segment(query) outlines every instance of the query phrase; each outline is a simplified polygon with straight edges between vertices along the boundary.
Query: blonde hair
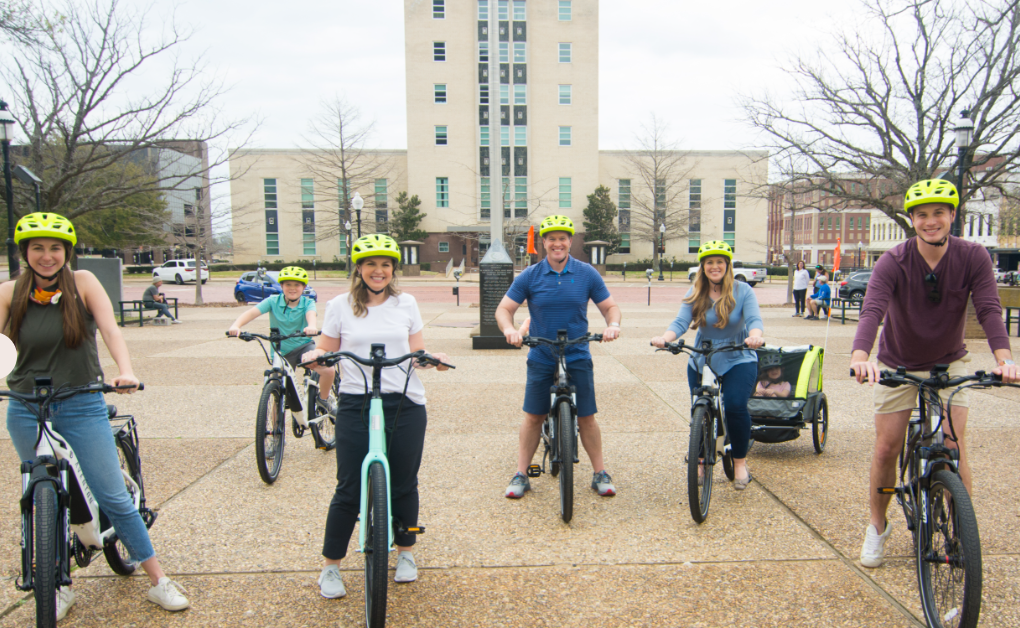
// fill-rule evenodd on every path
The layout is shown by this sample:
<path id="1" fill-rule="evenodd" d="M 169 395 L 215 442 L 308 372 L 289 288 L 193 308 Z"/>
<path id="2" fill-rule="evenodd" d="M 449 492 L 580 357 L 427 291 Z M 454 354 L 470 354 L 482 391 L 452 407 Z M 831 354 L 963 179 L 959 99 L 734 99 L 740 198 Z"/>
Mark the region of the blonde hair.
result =
<path id="1" fill-rule="evenodd" d="M 351 275 L 351 285 L 349 299 L 353 311 L 356 317 L 366 317 L 368 312 L 367 305 L 369 292 L 367 286 L 361 278 L 361 267 L 365 260 L 371 258 L 364 258 L 356 264 L 355 271 Z M 375 257 L 382 257 L 391 260 L 393 272 L 392 278 L 390 282 L 384 290 L 387 299 L 390 297 L 399 295 L 401 292 L 397 284 L 396 268 L 397 264 L 394 258 L 386 256 L 372 256 Z"/>
<path id="2" fill-rule="evenodd" d="M 696 329 L 705 324 L 706 313 L 712 306 L 712 301 L 710 296 L 711 282 L 704 272 L 704 261 L 699 267 L 695 280 L 693 293 L 683 301 L 692 305 L 692 316 L 691 329 Z M 715 304 L 715 310 L 719 321 L 713 326 L 722 329 L 726 327 L 730 315 L 735 307 L 735 299 L 733 295 L 733 285 L 734 281 L 730 262 L 727 258 L 726 267 L 721 286 L 722 296 Z"/>

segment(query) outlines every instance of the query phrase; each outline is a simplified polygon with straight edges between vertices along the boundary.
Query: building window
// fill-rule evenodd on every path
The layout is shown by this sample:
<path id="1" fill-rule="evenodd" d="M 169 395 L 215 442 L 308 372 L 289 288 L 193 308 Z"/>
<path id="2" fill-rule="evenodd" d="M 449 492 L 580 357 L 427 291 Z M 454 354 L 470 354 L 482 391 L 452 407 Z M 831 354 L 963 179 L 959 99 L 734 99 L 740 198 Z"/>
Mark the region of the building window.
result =
<path id="1" fill-rule="evenodd" d="M 526 63 L 526 42 L 514 42 L 514 63 Z"/>
<path id="2" fill-rule="evenodd" d="M 274 210 L 266 210 L 266 255 L 279 255 L 278 211 Z"/>
<path id="3" fill-rule="evenodd" d="M 656 224 L 663 224 L 666 202 L 667 184 L 665 179 L 655 179 L 655 204 Z M 661 213 L 663 217 L 659 217 Z"/>
<path id="4" fill-rule="evenodd" d="M 432 0 L 433 8 L 433 19 L 445 19 L 445 0 Z"/>
<path id="5" fill-rule="evenodd" d="M 527 85 L 517 84 L 513 86 L 514 88 L 514 105 L 522 105 L 527 104 L 526 95 L 527 89 Z"/>
<path id="6" fill-rule="evenodd" d="M 689 209 L 701 209 L 701 180 L 695 180 L 693 179 L 689 181 Z"/>
<path id="7" fill-rule="evenodd" d="M 489 21 L 489 14 L 488 12 L 489 4 L 488 0 L 478 0 L 478 21 Z"/>
<path id="8" fill-rule="evenodd" d="M 559 45 L 559 63 L 571 63 L 572 44 L 568 42 L 560 42 Z"/>
<path id="9" fill-rule="evenodd" d="M 697 253 L 700 247 L 701 217 L 701 209 L 692 209 L 689 211 L 688 230 L 688 241 L 688 253 Z"/>
<path id="10" fill-rule="evenodd" d="M 445 42 L 434 42 L 434 61 L 439 62 L 445 62 L 446 58 L 446 49 Z"/>
<path id="11" fill-rule="evenodd" d="M 559 180 L 559 208 L 571 208 L 571 178 L 567 177 L 561 177 Z"/>
<path id="12" fill-rule="evenodd" d="M 631 214 L 630 209 L 622 209 L 618 211 L 619 231 L 621 238 L 621 243 L 619 249 L 619 253 L 630 253 L 630 236 Z M 627 188 L 628 206 L 629 208 L 630 180 L 621 180 L 621 185 L 623 181 L 627 181 Z"/>
<path id="13" fill-rule="evenodd" d="M 526 146 L 527 126 L 514 126 L 514 146 Z"/>
<path id="14" fill-rule="evenodd" d="M 558 5 L 559 9 L 558 13 L 559 21 L 571 21 L 571 0 L 559 0 Z"/>
<path id="15" fill-rule="evenodd" d="M 489 63 L 489 44 L 486 40 L 478 43 L 478 59 L 479 63 Z"/>
<path id="16" fill-rule="evenodd" d="M 723 239 L 735 252 L 735 210 L 724 210 Z"/>
<path id="17" fill-rule="evenodd" d="M 375 213 L 376 233 L 388 233 L 388 211 L 385 209 L 377 209 Z"/>
<path id="18" fill-rule="evenodd" d="M 313 210 L 302 210 L 302 233 L 303 255 L 316 255 L 315 219 Z"/>
<path id="19" fill-rule="evenodd" d="M 498 44 L 499 56 L 499 63 L 509 63 L 509 42 L 501 42 Z"/>
<path id="20" fill-rule="evenodd" d="M 438 252 L 441 253 L 448 253 L 449 251 L 449 242 L 439 242 L 438 245 Z"/>
<path id="21" fill-rule="evenodd" d="M 489 127 L 485 126 L 480 127 L 480 146 L 485 147 L 489 147 Z"/>
<path id="22" fill-rule="evenodd" d="M 571 126 L 559 126 L 559 146 L 571 146 Z"/>
<path id="23" fill-rule="evenodd" d="M 527 181 L 526 177 L 516 177 L 515 180 L 514 218 L 527 218 Z"/>
<path id="24" fill-rule="evenodd" d="M 437 104 L 445 104 L 447 101 L 447 88 L 446 84 L 434 84 L 434 102 Z"/>
<path id="25" fill-rule="evenodd" d="M 264 179 L 264 203 L 266 209 L 277 209 L 277 184 L 276 179 Z"/>
<path id="26" fill-rule="evenodd" d="M 350 192 L 347 188 L 342 179 L 337 179 L 338 195 L 338 205 L 339 209 L 345 209 L 345 199 L 349 201 L 351 198 Z"/>
<path id="27" fill-rule="evenodd" d="M 497 14 L 498 20 L 503 21 L 509 21 L 509 4 L 508 0 L 498 0 L 497 5 Z"/>
<path id="28" fill-rule="evenodd" d="M 525 0 L 513 0 L 513 21 L 522 21 L 526 20 Z"/>
<path id="29" fill-rule="evenodd" d="M 302 209 L 314 209 L 314 194 L 313 179 L 301 179 L 300 183 L 301 187 L 301 205 Z"/>
<path id="30" fill-rule="evenodd" d="M 303 255 L 316 256 L 316 242 L 314 233 L 303 233 Z"/>
<path id="31" fill-rule="evenodd" d="M 618 182 L 618 209 L 625 209 L 629 210 L 631 207 L 631 180 L 627 179 L 620 179 Z M 629 224 L 629 211 L 628 213 L 628 226 Z"/>
<path id="32" fill-rule="evenodd" d="M 500 126 L 500 132 L 501 146 L 510 146 L 510 126 Z"/>
<path id="33" fill-rule="evenodd" d="M 572 105 L 572 85 L 559 85 L 559 105 Z"/>
<path id="34" fill-rule="evenodd" d="M 501 84 L 500 87 L 500 105 L 509 105 L 509 85 Z"/>
<path id="35" fill-rule="evenodd" d="M 490 178 L 486 177 L 481 177 L 480 202 L 480 219 L 491 219 L 491 203 L 490 182 Z"/>
<path id="36" fill-rule="evenodd" d="M 444 208 L 449 207 L 449 182 L 448 177 L 436 177 L 436 204 L 437 208 Z"/>
<path id="37" fill-rule="evenodd" d="M 731 209 L 736 207 L 736 179 L 724 179 L 724 209 Z"/>
<path id="38" fill-rule="evenodd" d="M 489 84 L 481 84 L 479 87 L 479 104 L 489 104 Z"/>
<path id="39" fill-rule="evenodd" d="M 444 146 L 448 144 L 447 137 L 447 126 L 435 126 L 435 144 L 438 146 Z"/>
<path id="40" fill-rule="evenodd" d="M 388 208 L 388 183 L 387 179 L 383 178 L 375 180 L 374 203 L 376 208 Z"/>

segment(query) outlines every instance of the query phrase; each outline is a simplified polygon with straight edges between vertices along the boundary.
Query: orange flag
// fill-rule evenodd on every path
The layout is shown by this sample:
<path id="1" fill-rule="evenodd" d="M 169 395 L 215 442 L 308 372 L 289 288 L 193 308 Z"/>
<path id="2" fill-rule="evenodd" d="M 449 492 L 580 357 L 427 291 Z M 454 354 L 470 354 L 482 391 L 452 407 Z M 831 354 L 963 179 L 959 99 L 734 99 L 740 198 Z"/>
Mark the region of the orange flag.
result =
<path id="1" fill-rule="evenodd" d="M 533 224 L 529 229 L 527 241 L 527 254 L 537 254 L 537 251 L 535 247 L 535 228 Z"/>
<path id="2" fill-rule="evenodd" d="M 840 264 L 841 260 L 841 238 L 837 236 L 837 241 L 836 248 L 834 254 L 834 266 L 833 271 L 834 273 L 839 271 Z"/>

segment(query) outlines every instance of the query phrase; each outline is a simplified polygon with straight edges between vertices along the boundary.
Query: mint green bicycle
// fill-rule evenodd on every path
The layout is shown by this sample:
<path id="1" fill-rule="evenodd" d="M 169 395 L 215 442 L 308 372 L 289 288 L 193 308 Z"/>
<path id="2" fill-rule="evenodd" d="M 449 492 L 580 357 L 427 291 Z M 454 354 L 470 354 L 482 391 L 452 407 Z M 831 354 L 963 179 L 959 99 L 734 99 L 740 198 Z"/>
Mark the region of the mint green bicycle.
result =
<path id="1" fill-rule="evenodd" d="M 299 366 L 310 366 L 314 363 L 332 367 L 344 358 L 372 368 L 372 378 L 369 414 L 369 448 L 361 467 L 361 489 L 359 525 L 359 550 L 364 556 L 366 585 L 365 590 L 365 609 L 366 623 L 369 628 L 382 628 L 385 624 L 388 578 L 388 553 L 392 551 L 396 534 L 421 534 L 425 531 L 423 526 L 410 527 L 393 520 L 390 499 L 390 473 L 385 435 L 386 422 L 383 410 L 381 387 L 382 368 L 396 367 L 403 369 L 400 365 L 411 359 L 422 365 L 456 367 L 441 362 L 423 351 L 418 351 L 396 358 L 385 358 L 385 344 L 371 344 L 370 358 L 364 358 L 345 351 L 327 353 L 312 361 Z M 404 392 L 405 398 L 412 367 L 408 365 Z M 368 383 L 366 378 L 365 385 L 367 393 Z"/>

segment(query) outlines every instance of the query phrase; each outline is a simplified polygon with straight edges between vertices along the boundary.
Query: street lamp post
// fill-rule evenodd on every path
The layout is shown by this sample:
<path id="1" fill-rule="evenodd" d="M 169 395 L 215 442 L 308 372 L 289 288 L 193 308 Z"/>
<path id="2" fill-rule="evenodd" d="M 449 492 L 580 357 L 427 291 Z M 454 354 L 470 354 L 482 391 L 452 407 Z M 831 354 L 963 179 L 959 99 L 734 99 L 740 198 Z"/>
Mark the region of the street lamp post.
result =
<path id="1" fill-rule="evenodd" d="M 973 139 L 974 125 L 970 111 L 965 109 L 961 113 L 961 117 L 955 130 L 956 136 L 955 142 L 958 152 L 958 168 L 957 189 L 959 201 L 953 226 L 952 234 L 957 237 L 962 237 L 963 186 L 965 173 L 967 168 L 966 163 L 969 147 Z"/>
<path id="2" fill-rule="evenodd" d="M 11 138 L 15 122 L 8 110 L 6 101 L 0 100 L 0 145 L 2 145 L 3 173 L 4 177 L 8 224 L 6 243 L 7 247 L 9 278 L 13 279 L 19 276 L 20 268 L 17 258 L 17 251 L 13 237 L 15 225 L 14 221 L 12 181 L 9 154 Z"/>
<path id="3" fill-rule="evenodd" d="M 663 272 L 663 260 L 662 256 L 664 253 L 665 248 L 664 245 L 664 240 L 666 229 L 665 223 L 660 225 L 660 244 L 659 261 L 660 273 L 658 279 L 660 282 L 665 280 Z"/>
<path id="4" fill-rule="evenodd" d="M 19 165 L 13 169 L 13 175 L 25 184 L 33 187 L 35 192 L 35 212 L 41 212 L 41 188 L 42 180 L 23 165 Z"/>
<path id="5" fill-rule="evenodd" d="M 361 222 L 361 211 L 364 206 L 364 200 L 357 191 L 354 196 L 351 202 L 353 208 L 355 209 L 358 229 L 358 237 L 362 237 Z"/>
<path id="6" fill-rule="evenodd" d="M 351 224 L 349 220 L 344 224 L 345 230 L 344 237 L 346 242 L 347 258 L 349 260 L 351 256 L 351 240 L 350 236 L 351 232 Z M 350 278 L 352 271 L 351 264 L 347 264 L 347 277 Z"/>
<path id="7" fill-rule="evenodd" d="M 858 241 L 858 254 L 857 258 L 858 258 L 857 266 L 860 268 L 864 266 L 862 262 L 862 251 L 863 245 L 862 241 Z"/>

